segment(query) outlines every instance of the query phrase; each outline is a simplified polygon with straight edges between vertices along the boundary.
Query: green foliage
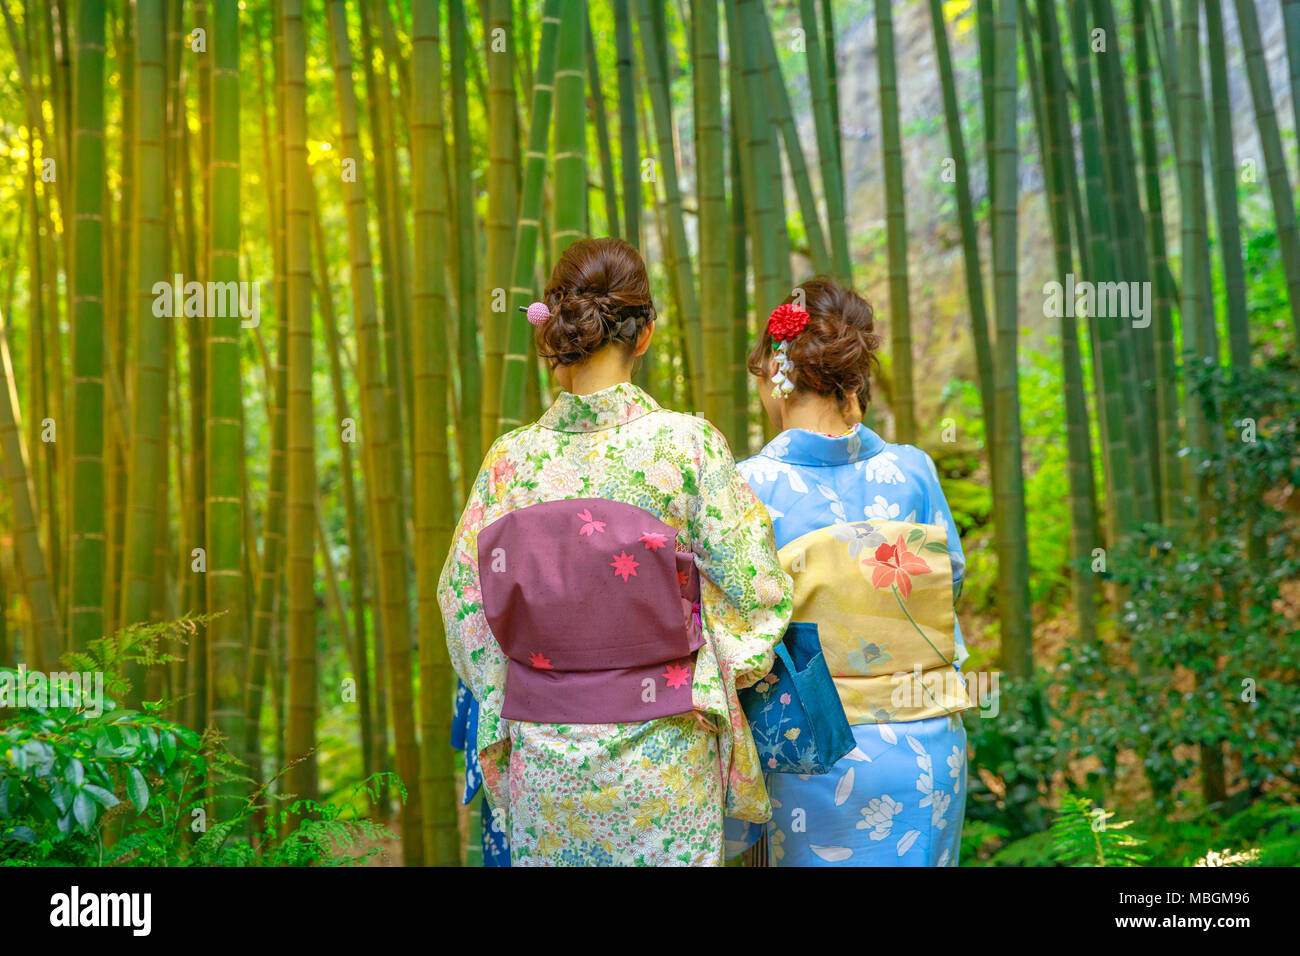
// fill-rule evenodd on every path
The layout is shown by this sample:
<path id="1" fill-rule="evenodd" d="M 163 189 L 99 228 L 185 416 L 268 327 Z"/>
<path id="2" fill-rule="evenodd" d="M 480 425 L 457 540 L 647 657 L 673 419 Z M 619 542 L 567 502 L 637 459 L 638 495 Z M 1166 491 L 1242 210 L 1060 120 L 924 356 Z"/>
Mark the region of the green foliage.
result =
<path id="1" fill-rule="evenodd" d="M 1050 827 L 1051 852 L 1055 859 L 1067 865 L 1080 866 L 1139 866 L 1148 856 L 1142 847 L 1145 842 L 1128 831 L 1133 821 L 1114 821 L 1116 814 L 1093 805 L 1092 801 L 1067 793 L 1062 796 L 1060 811 Z"/>
<path id="2" fill-rule="evenodd" d="M 196 831 L 211 804 L 201 783 L 192 782 L 176 792 L 174 801 L 139 820 L 130 832 L 108 850 L 103 861 L 111 865 L 142 866 L 341 866 L 362 864 L 380 851 L 377 846 L 365 844 L 389 836 L 385 828 L 365 818 L 351 815 L 356 797 L 366 796 L 376 801 L 385 780 L 405 795 L 398 778 L 391 774 L 377 774 L 356 784 L 343 804 L 326 804 L 258 790 L 249 801 L 242 801 L 233 814 Z M 252 828 L 258 838 L 251 842 L 245 835 Z"/>
<path id="3" fill-rule="evenodd" d="M 1067 445 L 1064 441 L 1065 412 L 1062 400 L 1063 383 L 1058 356 L 1022 348 L 1019 378 L 1023 446 L 1025 458 L 1025 507 L 1032 520 L 1029 548 L 1031 600 L 1040 607 L 1058 602 L 1067 589 L 1071 523 L 1066 488 Z M 985 475 L 973 479 L 974 467 L 962 469 L 949 459 L 955 457 L 941 446 L 934 452 L 948 502 L 963 539 L 967 560 L 965 607 L 975 613 L 993 610 L 996 593 L 997 567 L 991 527 L 992 489 Z M 958 380 L 949 384 L 944 392 L 944 414 L 955 422 L 958 435 L 978 448 L 985 447 L 985 428 L 981 418 L 979 394 L 976 384 Z"/>
<path id="4" fill-rule="evenodd" d="M 996 826 L 1003 840 L 1017 840 L 1046 829 L 1049 819 L 1046 801 L 1050 793 L 1052 778 L 1063 758 L 1054 728 L 1044 720 L 1040 704 L 1046 691 L 1046 679 L 1040 676 L 1032 685 L 1017 686 L 1006 674 L 1000 674 L 998 693 L 999 712 L 996 718 L 981 718 L 978 710 L 968 711 L 966 717 L 968 738 L 972 751 L 966 813 L 967 821 Z"/>
<path id="5" fill-rule="evenodd" d="M 391 775 L 375 775 L 356 784 L 347 800 L 327 805 L 270 792 L 267 784 L 233 808 L 221 807 L 211 793 L 225 782 L 244 778 L 242 765 L 227 752 L 215 730 L 201 735 L 163 717 L 163 702 L 145 702 L 140 711 L 123 708 L 115 698 L 130 687 L 120 673 L 133 661 L 167 662 L 164 643 L 191 635 L 211 618 L 194 616 L 171 622 L 134 626 L 93 642 L 88 653 L 64 655 L 65 667 L 102 680 L 102 685 L 68 684 L 47 699 L 27 698 L 0 717 L 0 865 L 237 866 L 349 865 L 363 862 L 379 850 L 361 845 L 387 835 L 383 827 L 354 815 L 352 801 L 363 795 L 375 799 L 385 780 L 404 795 L 400 781 Z M 19 671 L 0 667 L 0 686 L 7 696 L 19 683 Z"/>
<path id="6" fill-rule="evenodd" d="M 995 827 L 977 831 L 974 845 L 964 843 L 964 850 L 975 849 L 982 859 L 966 861 L 999 866 L 1093 866 L 1130 867 L 1143 865 L 1150 857 L 1145 839 L 1130 832 L 1133 820 L 1115 821 L 1116 813 L 1099 808 L 1089 799 L 1068 792 L 1061 795 L 1059 808 L 1049 828 L 1009 842 L 988 855 L 988 846 L 1007 834 Z"/>
<path id="7" fill-rule="evenodd" d="M 90 679 L 74 683 L 49 674 L 51 685 L 45 699 L 29 698 L 7 714 L 0 736 L 0 861 L 40 862 L 45 864 L 98 862 L 99 840 L 105 816 L 128 801 L 137 814 L 143 814 L 161 793 L 178 791 L 186 778 L 206 772 L 198 733 L 162 718 L 159 703 L 146 703 L 141 711 L 121 708 L 111 694 L 123 694 L 130 686 L 120 673 L 128 661 L 166 662 L 172 659 L 163 644 L 193 633 L 206 619 L 188 618 L 175 622 L 135 626 L 92 642 L 88 653 L 64 655 L 67 671 Z M 0 668 L 0 681 L 13 691 L 30 676 L 9 668 Z"/>
<path id="8" fill-rule="evenodd" d="M 1269 786 L 1300 787 L 1295 742 L 1300 735 L 1300 629 L 1278 610 L 1286 602 L 1285 585 L 1300 578 L 1300 527 L 1282 507 L 1279 489 L 1300 487 L 1300 432 L 1293 411 L 1300 406 L 1300 372 L 1291 360 L 1276 359 L 1238 381 L 1226 369 L 1197 369 L 1192 382 L 1209 407 L 1222 409 L 1224 425 L 1218 450 L 1191 450 L 1209 494 L 1203 521 L 1174 528 L 1147 526 L 1111 551 L 1108 571 L 1125 598 L 1115 638 L 1090 647 L 1071 644 L 1064 649 L 1061 668 L 1070 697 L 1065 701 L 1067 741 L 1079 756 L 1097 756 L 1109 768 L 1118 750 L 1137 752 L 1158 801 L 1167 805 L 1187 798 L 1182 784 L 1197 776 L 1199 745 L 1223 746 L 1242 783 L 1253 791 Z M 1254 441 L 1244 420 L 1253 420 Z"/>
<path id="9" fill-rule="evenodd" d="M 5 759 L 0 760 L 0 861 L 27 860 L 49 863 L 96 863 L 104 815 L 128 801 L 138 816 L 169 794 L 179 793 L 189 777 L 204 777 L 205 765 L 198 734 L 152 713 L 119 708 L 111 699 L 104 699 L 105 713 L 91 718 L 83 706 L 55 707 L 31 705 L 21 708 L 0 734 Z"/>
<path id="10" fill-rule="evenodd" d="M 1259 803 L 1234 816 L 1224 823 L 1217 842 L 1220 847 L 1228 846 L 1247 848 L 1258 852 L 1254 861 L 1257 865 L 1294 867 L 1300 864 L 1300 806 Z"/>
<path id="11" fill-rule="evenodd" d="M 1097 643 L 1066 642 L 1052 670 L 1041 670 L 1033 686 L 1017 689 L 1003 676 L 998 719 L 966 721 L 972 749 L 965 862 L 1028 865 L 1093 861 L 1108 853 L 1105 843 L 1084 854 L 1079 807 L 1115 803 L 1121 791 L 1146 837 L 1141 848 L 1155 865 L 1295 865 L 1300 859 L 1300 808 L 1294 807 L 1300 782 L 1294 742 L 1300 737 L 1300 632 L 1296 627 L 1296 581 L 1300 579 L 1300 523 L 1287 507 L 1290 490 L 1300 487 L 1300 429 L 1293 411 L 1300 406 L 1300 368 L 1292 357 L 1265 360 L 1242 379 L 1221 368 L 1193 368 L 1190 383 L 1220 425 L 1211 448 L 1184 450 L 1208 492 L 1201 520 L 1167 528 L 1149 525 L 1109 550 L 1107 574 L 1123 601 L 1120 617 L 1106 624 Z M 1199 791 L 1202 744 L 1221 747 L 1228 773 L 1226 801 L 1206 807 Z M 1151 798 L 1133 802 L 1131 778 L 1118 790 L 1124 754 L 1136 755 Z M 1046 806 L 1064 782 L 1069 792 L 1051 829 L 1045 824 Z"/>

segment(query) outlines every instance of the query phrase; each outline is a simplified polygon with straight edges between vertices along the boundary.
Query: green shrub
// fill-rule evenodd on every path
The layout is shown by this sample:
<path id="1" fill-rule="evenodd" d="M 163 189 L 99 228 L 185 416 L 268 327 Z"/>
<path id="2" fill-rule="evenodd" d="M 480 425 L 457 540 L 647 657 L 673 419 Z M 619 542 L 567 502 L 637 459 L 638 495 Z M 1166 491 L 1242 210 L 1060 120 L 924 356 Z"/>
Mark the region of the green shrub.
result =
<path id="1" fill-rule="evenodd" d="M 343 865 L 362 862 L 379 850 L 361 844 L 388 834 L 383 828 L 365 819 L 350 819 L 351 800 L 326 805 L 256 788 L 250 797 L 233 801 L 212 795 L 222 784 L 237 780 L 249 783 L 240 764 L 226 752 L 214 731 L 202 735 L 164 717 L 162 702 L 145 703 L 139 711 L 122 707 L 117 700 L 130 687 L 122 676 L 127 662 L 167 663 L 166 642 L 191 636 L 208 618 L 191 617 L 163 624 L 135 626 L 92 643 L 89 653 L 64 655 L 65 667 L 102 676 L 104 695 L 91 695 L 86 688 L 0 711 L 0 865 L 228 866 Z M 350 797 L 375 794 L 386 777 L 404 796 L 399 779 L 378 774 L 357 784 Z M 15 686 L 20 672 L 3 667 L 0 682 Z"/>

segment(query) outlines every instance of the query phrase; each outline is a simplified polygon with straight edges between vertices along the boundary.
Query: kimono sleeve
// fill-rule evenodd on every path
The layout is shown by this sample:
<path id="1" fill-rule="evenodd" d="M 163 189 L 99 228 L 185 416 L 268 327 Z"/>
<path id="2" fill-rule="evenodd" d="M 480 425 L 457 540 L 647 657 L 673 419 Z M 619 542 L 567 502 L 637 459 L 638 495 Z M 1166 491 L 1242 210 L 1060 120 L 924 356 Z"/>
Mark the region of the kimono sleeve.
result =
<path id="1" fill-rule="evenodd" d="M 959 533 L 940 483 L 935 463 L 928 453 L 922 452 L 930 481 L 927 491 L 928 515 L 925 519 L 934 524 L 943 524 L 947 531 L 949 557 L 952 570 L 954 603 L 960 596 L 964 580 L 965 568 L 964 554 Z M 954 632 L 956 651 L 955 663 L 959 670 L 968 656 L 957 618 L 954 611 Z"/>
<path id="2" fill-rule="evenodd" d="M 452 545 L 438 583 L 438 599 L 443 618 L 447 647 L 452 667 L 474 697 L 483 707 L 481 719 L 492 721 L 491 716 L 499 711 L 499 698 L 504 685 L 506 658 L 487 624 L 481 595 L 477 540 L 492 500 L 491 473 L 500 445 L 499 440 L 489 452 L 475 481 L 453 536 Z"/>
<path id="3" fill-rule="evenodd" d="M 723 435 L 706 422 L 698 434 L 698 489 L 690 524 L 692 549 L 701 573 L 716 587 L 703 589 L 702 608 L 705 625 L 714 636 L 738 688 L 748 687 L 769 672 L 774 662 L 773 646 L 782 638 L 793 609 L 793 584 L 778 559 L 770 516 L 739 472 Z"/>

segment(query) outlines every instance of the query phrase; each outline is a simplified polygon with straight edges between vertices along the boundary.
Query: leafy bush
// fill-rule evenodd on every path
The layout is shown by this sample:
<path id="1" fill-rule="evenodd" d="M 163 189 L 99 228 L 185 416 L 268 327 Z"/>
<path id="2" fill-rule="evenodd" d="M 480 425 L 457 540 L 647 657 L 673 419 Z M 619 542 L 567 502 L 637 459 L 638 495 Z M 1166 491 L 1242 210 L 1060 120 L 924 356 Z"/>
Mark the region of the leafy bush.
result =
<path id="1" fill-rule="evenodd" d="M 232 799 L 218 795 L 225 784 L 249 782 L 213 730 L 203 735 L 163 717 L 163 703 L 145 703 L 140 711 L 124 708 L 115 700 L 130 687 L 122 675 L 128 662 L 167 663 L 165 642 L 190 636 L 207 618 L 192 617 L 163 624 L 137 625 L 93 643 L 89 653 L 64 655 L 65 666 L 104 677 L 104 696 L 93 700 L 86 687 L 0 713 L 0 865 L 230 866 L 343 865 L 363 862 L 379 849 L 362 849 L 360 843 L 387 835 L 385 829 L 365 819 L 349 819 L 350 801 L 327 805 L 269 792 L 268 786 L 257 787 L 249 798 L 234 798 L 235 808 L 217 818 L 217 811 Z M 376 775 L 357 784 L 351 796 L 375 792 L 389 775 Z M 18 671 L 0 668 L 0 681 L 18 682 Z"/>
<path id="2" fill-rule="evenodd" d="M 1113 805 L 1122 793 L 1129 812 L 1148 835 L 1143 848 L 1160 865 L 1223 865 L 1226 861 L 1295 866 L 1300 860 L 1300 777 L 1295 742 L 1300 736 L 1300 632 L 1295 622 L 1300 578 L 1300 531 L 1295 502 L 1300 483 L 1300 369 L 1293 358 L 1282 356 L 1263 361 L 1244 377 L 1216 367 L 1191 368 L 1188 378 L 1210 421 L 1208 448 L 1184 449 L 1207 503 L 1197 520 L 1142 528 L 1109 550 L 1106 576 L 1121 601 L 1120 614 L 1103 623 L 1096 643 L 1066 642 L 1051 670 L 1041 671 L 1032 686 L 1019 693 L 1004 676 L 999 719 L 967 721 L 972 749 L 967 821 L 973 828 L 964 845 L 965 861 L 1049 866 L 1060 854 L 1046 820 L 1048 804 L 1058 799 L 1065 815 L 1074 799 Z M 1125 754 L 1136 755 L 1150 798 L 1134 799 L 1132 786 L 1117 787 Z"/>
<path id="3" fill-rule="evenodd" d="M 0 762 L 0 862 L 20 858 L 44 862 L 95 863 L 103 815 L 128 799 L 138 815 L 146 812 L 157 788 L 159 797 L 180 792 L 188 778 L 204 779 L 206 763 L 200 752 L 197 733 L 152 714 L 113 707 L 95 719 L 74 708 L 29 706 L 19 711 L 17 718 L 0 733 L 7 760 Z"/>
<path id="4" fill-rule="evenodd" d="M 1279 359 L 1239 380 L 1223 369 L 1199 370 L 1192 383 L 1209 407 L 1221 409 L 1231 421 L 1216 438 L 1217 449 L 1190 451 L 1200 462 L 1197 471 L 1210 493 L 1200 522 L 1172 527 L 1147 526 L 1111 551 L 1108 571 L 1124 597 L 1116 638 L 1090 647 L 1068 644 L 1062 658 L 1071 727 L 1079 754 L 1112 761 L 1117 749 L 1136 751 L 1158 801 L 1168 805 L 1186 797 L 1182 784 L 1205 774 L 1219 775 L 1222 762 L 1235 780 L 1208 784 L 1206 795 L 1222 799 L 1225 789 L 1245 788 L 1247 799 L 1269 787 L 1300 788 L 1295 742 L 1300 736 L 1300 631 L 1279 609 L 1285 604 L 1284 586 L 1300 579 L 1300 528 L 1282 506 L 1283 489 L 1300 487 L 1300 432 L 1293 411 L 1300 406 L 1300 372 Z M 1239 430 L 1245 417 L 1254 419 L 1255 441 L 1243 440 Z"/>

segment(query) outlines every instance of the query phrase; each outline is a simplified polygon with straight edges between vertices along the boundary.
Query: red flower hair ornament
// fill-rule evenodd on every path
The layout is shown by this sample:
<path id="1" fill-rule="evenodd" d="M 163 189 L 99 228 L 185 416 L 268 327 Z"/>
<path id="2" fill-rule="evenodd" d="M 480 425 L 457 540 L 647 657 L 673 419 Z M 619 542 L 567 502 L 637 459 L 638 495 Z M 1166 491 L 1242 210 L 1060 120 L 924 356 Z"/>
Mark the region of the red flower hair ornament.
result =
<path id="1" fill-rule="evenodd" d="M 773 353 L 777 369 L 771 380 L 774 386 L 772 393 L 774 398 L 785 398 L 793 393 L 794 387 L 792 379 L 793 365 L 787 351 L 788 343 L 796 338 L 805 328 L 809 320 L 809 316 L 806 310 L 786 302 L 773 310 L 768 320 L 767 329 L 775 344 Z"/>

